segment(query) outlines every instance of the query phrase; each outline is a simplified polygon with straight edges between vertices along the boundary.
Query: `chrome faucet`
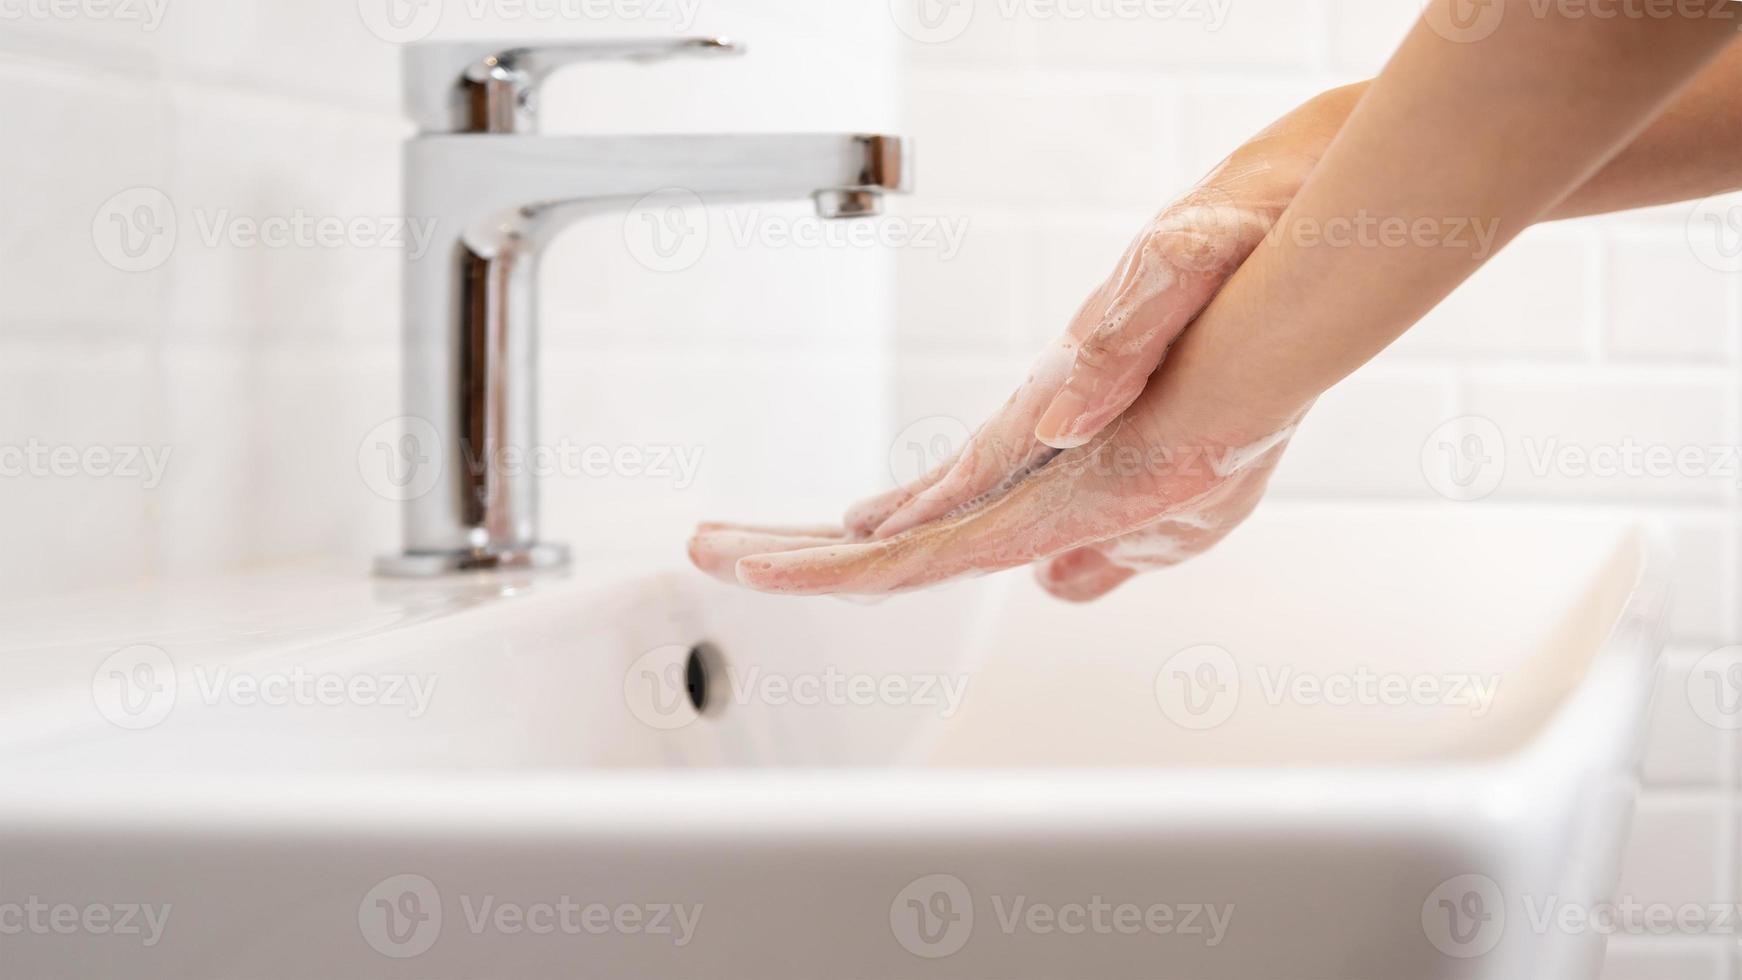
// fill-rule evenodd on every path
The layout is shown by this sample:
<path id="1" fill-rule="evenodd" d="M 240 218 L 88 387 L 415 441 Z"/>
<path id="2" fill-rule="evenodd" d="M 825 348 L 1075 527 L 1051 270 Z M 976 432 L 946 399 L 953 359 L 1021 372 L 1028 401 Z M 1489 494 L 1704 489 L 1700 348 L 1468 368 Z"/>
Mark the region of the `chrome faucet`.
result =
<path id="1" fill-rule="evenodd" d="M 579 218 L 626 207 L 640 197 L 669 188 L 685 189 L 709 203 L 811 197 L 825 219 L 875 215 L 885 191 L 905 191 L 909 183 L 908 147 L 899 137 L 859 134 L 537 136 L 538 89 L 551 72 L 575 63 L 618 59 L 650 61 L 677 55 L 737 55 L 743 48 L 719 37 L 548 44 L 448 43 L 408 46 L 403 66 L 406 108 L 419 131 L 403 148 L 406 215 L 434 227 L 433 240 L 420 256 L 408 253 L 403 286 L 403 415 L 435 433 L 436 446 L 418 445 L 419 457 L 441 468 L 435 487 L 405 503 L 403 552 L 377 560 L 379 574 L 409 576 L 494 568 L 547 568 L 567 563 L 566 547 L 539 539 L 536 475 L 504 462 L 537 449 L 537 344 L 535 279 L 544 246 L 556 232 Z"/>

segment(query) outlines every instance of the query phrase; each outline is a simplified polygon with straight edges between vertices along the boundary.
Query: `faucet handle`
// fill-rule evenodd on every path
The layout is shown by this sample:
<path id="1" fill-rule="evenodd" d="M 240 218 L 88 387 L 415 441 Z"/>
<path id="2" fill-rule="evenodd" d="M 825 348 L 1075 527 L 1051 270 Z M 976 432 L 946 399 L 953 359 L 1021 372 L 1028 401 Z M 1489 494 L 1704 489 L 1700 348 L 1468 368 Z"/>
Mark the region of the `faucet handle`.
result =
<path id="1" fill-rule="evenodd" d="M 405 109 L 422 133 L 520 133 L 536 131 L 537 93 L 544 80 L 558 69 L 583 62 L 604 61 L 652 62 L 675 57 L 697 55 L 738 55 L 744 53 L 744 46 L 722 37 L 701 36 L 670 39 L 632 39 L 519 44 L 512 42 L 448 42 L 413 44 L 404 49 L 403 73 Z"/>

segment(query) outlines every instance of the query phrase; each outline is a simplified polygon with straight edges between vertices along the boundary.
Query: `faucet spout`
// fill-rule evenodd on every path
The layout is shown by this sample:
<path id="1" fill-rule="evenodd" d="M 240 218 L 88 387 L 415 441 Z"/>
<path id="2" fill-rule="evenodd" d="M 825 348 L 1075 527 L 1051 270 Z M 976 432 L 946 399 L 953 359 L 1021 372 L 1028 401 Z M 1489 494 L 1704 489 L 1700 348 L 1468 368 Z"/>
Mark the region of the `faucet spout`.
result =
<path id="1" fill-rule="evenodd" d="M 907 143 L 902 138 L 870 134 L 759 134 L 572 137 L 508 136 L 433 136 L 415 140 L 407 147 L 407 208 L 412 216 L 434 221 L 479 250 L 491 250 L 504 236 L 518 234 L 632 201 L 657 190 L 686 190 L 710 204 L 760 200 L 790 200 L 816 196 L 868 195 L 885 191 L 906 192 L 910 186 Z"/>

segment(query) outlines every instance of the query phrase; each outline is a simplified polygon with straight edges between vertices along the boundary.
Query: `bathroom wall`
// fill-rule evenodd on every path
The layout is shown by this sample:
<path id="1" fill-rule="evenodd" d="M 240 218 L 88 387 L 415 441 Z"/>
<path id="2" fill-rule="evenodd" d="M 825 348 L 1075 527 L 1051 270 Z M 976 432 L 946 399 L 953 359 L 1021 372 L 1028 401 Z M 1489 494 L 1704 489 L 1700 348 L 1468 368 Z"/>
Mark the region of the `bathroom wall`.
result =
<path id="1" fill-rule="evenodd" d="M 1653 908 L 1737 902 L 1735 706 L 1723 670 L 1738 662 L 1741 643 L 1737 459 L 1742 412 L 1737 360 L 1742 331 L 1742 204 L 1730 200 L 1537 227 L 1522 237 L 1399 343 L 1320 400 L 1277 474 L 1270 503 L 1412 501 L 1424 508 L 1482 507 L 1648 514 L 1663 521 L 1679 551 L 1674 646 L 1660 691 L 1645 794 L 1621 891 Z M 899 368 L 895 433 L 960 431 L 1002 402 L 1042 343 L 1057 334 L 1146 218 L 1262 125 L 1322 88 L 1368 76 L 1380 67 L 1421 6 L 1392 0 L 1136 3 L 1000 0 L 922 7 L 903 0 L 906 127 L 922 144 L 921 187 L 903 213 L 966 226 L 960 247 L 899 250 Z M 1707 980 L 1733 976 L 1734 934 L 1617 937 L 1609 976 L 1618 980 Z M 1707 461 L 1687 473 L 1592 475 L 1571 464 L 1538 464 L 1548 447 L 1625 451 L 1627 446 L 1690 448 Z M 1483 438 L 1470 486 L 1447 483 L 1445 460 L 1432 455 L 1449 430 Z"/>

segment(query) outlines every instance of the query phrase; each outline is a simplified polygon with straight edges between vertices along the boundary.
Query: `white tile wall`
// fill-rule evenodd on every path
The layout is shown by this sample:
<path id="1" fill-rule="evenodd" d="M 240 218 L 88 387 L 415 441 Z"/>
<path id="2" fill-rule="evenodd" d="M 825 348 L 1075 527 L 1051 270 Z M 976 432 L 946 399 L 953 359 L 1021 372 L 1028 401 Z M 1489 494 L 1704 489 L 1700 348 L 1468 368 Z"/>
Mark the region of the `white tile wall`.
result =
<path id="1" fill-rule="evenodd" d="M 1640 910 L 1693 904 L 1703 910 L 1734 902 L 1734 883 L 1728 868 L 1733 855 L 1730 805 L 1718 794 L 1705 791 L 1666 791 L 1643 800 L 1637 812 L 1628 856 L 1616 896 L 1623 928 L 1643 930 L 1649 927 Z M 1719 925 L 1710 913 L 1700 913 L 1696 920 Z"/>
<path id="2" fill-rule="evenodd" d="M 0 564 L 0 585 L 16 595 L 124 580 L 147 574 L 202 572 L 257 560 L 333 551 L 361 554 L 380 545 L 353 459 L 360 435 L 393 406 L 397 256 L 373 249 L 239 246 L 219 233 L 243 223 L 297 215 L 379 218 L 398 210 L 394 51 L 362 29 L 353 4 L 231 4 L 174 0 L 121 7 L 162 9 L 154 23 L 31 15 L 0 20 L 0 115 L 19 144 L 0 163 L 0 261 L 6 270 L 0 348 L 9 404 L 0 418 L 0 443 L 141 447 L 171 454 L 160 485 L 118 476 L 0 478 L 0 507 L 23 517 L 0 525 L 0 545 L 21 560 Z M 140 242 L 136 215 L 161 233 L 149 241 L 171 246 L 144 269 L 127 268 L 115 220 Z M 138 187 L 163 195 L 157 212 L 106 208 L 112 196 Z M 98 9 L 38 4 L 30 10 Z"/>
<path id="3" fill-rule="evenodd" d="M 1146 16 L 1143 5 L 1017 4 L 1014 9 L 1029 11 L 1036 62 L 1068 68 L 1087 66 L 1146 69 L 1159 63 L 1209 68 L 1238 68 L 1265 71 L 1313 66 L 1322 59 L 1323 34 L 1320 11 L 1311 4 L 1247 4 L 1224 0 L 1191 4 L 1147 5 L 1164 16 Z M 992 15 L 997 8 L 982 4 L 977 15 Z M 1110 11 L 1114 16 L 1097 21 L 1097 11 Z"/>
<path id="4" fill-rule="evenodd" d="M 1735 331 L 1720 330 L 1716 325 L 1735 322 L 1739 294 L 1736 277 L 1718 274 L 1696 261 L 1690 263 L 1686 237 L 1674 229 L 1665 229 L 1653 235 L 1617 232 L 1608 243 L 1606 287 L 1608 349 L 1619 357 L 1702 363 L 1734 361 L 1738 338 Z"/>
<path id="5" fill-rule="evenodd" d="M 1648 785 L 1622 886 L 1647 902 L 1736 902 L 1737 736 L 1714 711 L 1711 687 L 1689 689 L 1690 674 L 1708 651 L 1742 640 L 1742 521 L 1737 512 L 1742 475 L 1730 470 L 1655 478 L 1605 477 L 1533 468 L 1531 455 L 1554 439 L 1586 448 L 1640 444 L 1708 447 L 1720 455 L 1742 438 L 1742 275 L 1705 266 L 1689 246 L 1687 205 L 1533 228 L 1386 353 L 1320 400 L 1273 481 L 1274 496 L 1349 500 L 1400 499 L 1445 506 L 1421 475 L 1420 452 L 1429 433 L 1444 421 L 1472 412 L 1493 418 L 1506 438 L 1506 474 L 1493 499 L 1542 508 L 1644 514 L 1662 521 L 1677 549 L 1678 600 L 1672 626 L 1675 643 L 1660 690 L 1645 774 Z M 1219 32 L 1177 17 L 1142 21 L 1044 14 L 1067 7 L 982 0 L 956 40 L 906 43 L 908 123 L 927 150 L 915 209 L 952 210 L 971 220 L 970 241 L 956 262 L 902 256 L 898 425 L 939 413 L 971 421 L 1002 400 L 1042 341 L 1058 332 L 1143 220 L 1251 133 L 1317 90 L 1378 71 L 1419 10 L 1419 4 L 1374 0 L 1241 4 Z M 1620 937 L 1614 944 L 1609 980 L 1718 980 L 1733 977 L 1734 936 Z"/>
<path id="6" fill-rule="evenodd" d="M 907 130 L 925 146 L 924 192 L 927 200 L 953 200 L 1145 206 L 1157 198 L 1171 182 L 1164 134 L 1168 103 L 1160 91 L 1115 80 L 1073 76 L 1052 85 L 1015 76 L 1007 87 L 995 87 L 979 76 L 965 73 L 916 72 L 910 82 Z"/>
<path id="7" fill-rule="evenodd" d="M 1718 447 L 1735 444 L 1730 412 L 1736 391 L 1732 370 L 1703 366 L 1674 371 L 1605 365 L 1476 367 L 1468 371 L 1467 411 L 1493 420 L 1505 438 L 1506 470 L 1497 497 L 1546 500 L 1589 499 L 1613 501 L 1642 500 L 1720 505 L 1733 497 L 1735 479 L 1714 467 L 1670 467 L 1660 473 L 1641 465 L 1610 476 L 1577 461 L 1587 452 L 1595 465 L 1600 448 L 1622 453 L 1630 447 Z M 1562 456 L 1569 448 L 1578 455 Z"/>
<path id="8" fill-rule="evenodd" d="M 1595 245 L 1581 227 L 1545 225 L 1528 230 L 1507 248 L 1504 259 L 1487 264 L 1394 345 L 1396 352 L 1427 355 L 1497 355 L 1511 360 L 1576 358 L 1592 347 L 1592 322 L 1599 276 L 1595 268 Z M 1556 288 L 1544 288 L 1551 281 Z"/>

